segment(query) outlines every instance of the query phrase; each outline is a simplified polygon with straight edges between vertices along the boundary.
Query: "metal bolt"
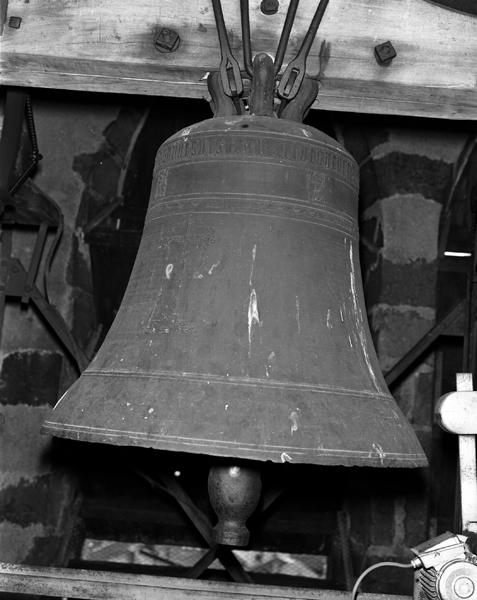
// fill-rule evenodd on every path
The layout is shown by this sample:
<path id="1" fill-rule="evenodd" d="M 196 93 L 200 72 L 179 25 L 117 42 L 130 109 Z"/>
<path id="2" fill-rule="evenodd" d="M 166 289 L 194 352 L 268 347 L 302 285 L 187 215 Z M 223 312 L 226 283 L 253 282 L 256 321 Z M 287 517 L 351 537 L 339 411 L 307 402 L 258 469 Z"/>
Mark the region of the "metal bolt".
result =
<path id="1" fill-rule="evenodd" d="M 374 51 L 377 62 L 381 65 L 389 65 L 392 61 L 397 55 L 396 51 L 390 41 L 388 41 L 378 45 L 374 47 Z"/>
<path id="2" fill-rule="evenodd" d="M 155 42 L 155 48 L 159 51 L 165 53 L 173 52 L 177 50 L 180 44 L 180 38 L 179 34 L 175 31 L 171 29 L 167 28 L 162 28 L 157 35 Z"/>
<path id="3" fill-rule="evenodd" d="M 8 25 L 10 28 L 19 29 L 21 25 L 22 19 L 21 17 L 15 16 L 11 16 L 9 19 Z"/>
<path id="4" fill-rule="evenodd" d="M 260 8 L 263 14 L 270 15 L 275 14 L 278 12 L 279 6 L 279 1 L 277 0 L 262 0 L 261 5 L 260 3 Z"/>

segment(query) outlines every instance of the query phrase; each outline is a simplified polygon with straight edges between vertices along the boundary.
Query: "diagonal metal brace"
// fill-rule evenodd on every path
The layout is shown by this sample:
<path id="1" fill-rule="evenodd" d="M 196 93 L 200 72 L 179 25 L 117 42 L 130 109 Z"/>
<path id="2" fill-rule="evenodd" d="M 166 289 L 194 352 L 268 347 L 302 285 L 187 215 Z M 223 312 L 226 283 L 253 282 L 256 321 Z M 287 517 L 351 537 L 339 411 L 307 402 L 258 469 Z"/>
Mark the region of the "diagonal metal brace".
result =
<path id="1" fill-rule="evenodd" d="M 463 300 L 455 305 L 442 319 L 425 334 L 419 340 L 390 370 L 385 373 L 385 381 L 389 387 L 417 360 L 423 355 L 436 340 L 440 335 L 456 335 L 456 330 L 459 330 L 460 335 L 464 334 L 462 323 L 465 312 L 465 301 Z"/>
<path id="2" fill-rule="evenodd" d="M 0 266 L 0 295 L 7 297 L 23 298 L 27 293 L 31 301 L 51 327 L 60 341 L 77 365 L 80 373 L 85 369 L 89 362 L 84 353 L 75 340 L 62 316 L 56 308 L 48 302 L 35 284 L 30 282 L 29 274 L 20 261 L 16 258 L 11 257 L 9 258 L 2 258 Z"/>
<path id="3" fill-rule="evenodd" d="M 223 547 L 219 549 L 219 545 L 214 541 L 213 534 L 213 528 L 207 516 L 198 508 L 184 489 L 175 478 L 165 473 L 159 473 L 160 482 L 138 469 L 134 470 L 147 481 L 151 486 L 164 492 L 173 497 L 191 521 L 210 548 L 210 551 L 193 567 L 189 576 L 198 577 L 205 570 L 212 560 L 209 560 L 216 557 L 220 560 L 235 582 L 242 583 L 254 583 L 249 574 L 244 570 L 241 564 L 229 548 Z"/>

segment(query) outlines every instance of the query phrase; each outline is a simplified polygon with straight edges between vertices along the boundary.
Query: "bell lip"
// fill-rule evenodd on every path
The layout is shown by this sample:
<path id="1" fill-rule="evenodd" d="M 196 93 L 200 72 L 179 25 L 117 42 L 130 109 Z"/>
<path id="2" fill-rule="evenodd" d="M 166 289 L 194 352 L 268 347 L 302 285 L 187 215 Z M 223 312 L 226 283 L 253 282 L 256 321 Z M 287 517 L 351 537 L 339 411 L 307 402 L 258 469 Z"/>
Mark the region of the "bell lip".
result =
<path id="1" fill-rule="evenodd" d="M 213 381 L 212 377 L 199 381 L 169 373 L 141 376 L 137 373 L 99 372 L 91 365 L 67 392 L 45 420 L 42 432 L 71 439 L 125 446 L 137 446 L 162 450 L 281 463 L 384 467 L 422 467 L 427 465 L 427 460 L 414 431 L 385 387 L 377 392 L 359 390 L 319 389 L 315 386 L 300 386 L 299 398 L 304 405 L 314 404 L 315 408 L 296 436 L 289 426 L 290 411 L 298 404 L 297 394 L 289 394 L 290 385 L 246 385 L 255 393 L 243 396 L 243 386 L 236 381 Z M 253 429 L 244 433 L 240 415 L 258 405 L 263 414 L 274 411 L 275 425 L 270 425 L 268 436 L 252 424 Z M 366 413 L 373 424 L 367 428 L 368 436 L 360 429 L 349 432 L 344 424 Z M 224 414 L 224 396 L 230 409 L 222 433 L 218 434 L 216 415 Z M 187 406 L 165 403 L 168 390 L 176 397 L 188 398 Z M 93 408 L 97 402 L 90 397 L 93 391 L 97 399 L 101 398 L 99 412 Z M 185 420 L 187 410 L 187 422 L 192 424 L 184 429 L 177 425 Z M 200 398 L 207 391 L 207 402 L 190 400 Z M 132 397 L 138 398 L 132 411 L 130 401 Z M 361 405 L 356 405 L 356 395 L 361 398 Z M 315 428 L 315 422 L 329 424 Z M 157 397 L 160 387 L 162 400 Z M 393 421 L 386 426 L 389 416 Z"/>
<path id="2" fill-rule="evenodd" d="M 64 424 L 46 420 L 41 427 L 41 434 L 93 443 L 105 443 L 111 445 L 141 447 L 167 451 L 182 452 L 227 458 L 237 458 L 262 462 L 269 461 L 276 463 L 309 464 L 328 466 L 396 468 L 420 468 L 428 466 L 428 461 L 423 451 L 419 453 L 390 453 L 370 455 L 371 453 L 360 451 L 354 451 L 352 458 L 349 452 L 322 449 L 318 450 L 299 451 L 295 448 L 282 447 L 274 452 L 268 448 L 264 450 L 250 444 L 242 444 L 238 447 L 214 441 L 214 446 L 204 451 L 204 441 L 190 439 L 186 440 L 136 432 L 110 430 L 103 428 L 93 431 L 91 427 L 84 427 Z"/>

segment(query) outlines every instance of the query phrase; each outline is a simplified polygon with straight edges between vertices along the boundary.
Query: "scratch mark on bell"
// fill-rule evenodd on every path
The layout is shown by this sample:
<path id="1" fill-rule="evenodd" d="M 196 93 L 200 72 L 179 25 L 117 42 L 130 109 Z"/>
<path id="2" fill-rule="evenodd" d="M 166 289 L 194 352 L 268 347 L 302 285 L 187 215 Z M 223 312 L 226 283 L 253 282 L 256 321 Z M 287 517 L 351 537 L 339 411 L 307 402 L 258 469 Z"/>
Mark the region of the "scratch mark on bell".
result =
<path id="1" fill-rule="evenodd" d="M 255 243 L 252 250 L 252 262 L 250 274 L 249 283 L 250 287 L 252 285 L 254 270 L 255 263 L 256 257 L 257 247 Z"/>
<path id="2" fill-rule="evenodd" d="M 355 322 L 360 343 L 368 370 L 374 385 L 377 391 L 381 390 L 378 383 L 368 351 L 367 342 L 367 338 L 364 326 L 363 317 L 359 303 L 356 288 L 356 278 L 353 253 L 353 246 L 350 240 L 349 243 L 350 277 L 350 288 L 355 318 Z"/>
<path id="3" fill-rule="evenodd" d="M 328 329 L 332 329 L 331 314 L 331 309 L 328 309 L 327 314 L 326 325 Z"/>
<path id="4" fill-rule="evenodd" d="M 183 137 L 185 137 L 187 140 L 187 137 L 190 133 L 191 132 L 191 128 L 189 127 L 183 129 L 180 135 Z"/>
<path id="5" fill-rule="evenodd" d="M 287 462 L 291 462 L 292 460 L 291 456 L 285 452 L 282 452 L 280 456 L 281 462 L 283 463 Z"/>
<path id="6" fill-rule="evenodd" d="M 170 280 L 174 267 L 175 266 L 171 263 L 166 266 L 165 275 L 166 273 L 166 279 Z"/>
<path id="7" fill-rule="evenodd" d="M 213 271 L 220 265 L 220 259 L 219 261 L 211 265 L 210 269 L 208 270 L 208 274 L 211 275 L 212 275 Z"/>
<path id="8" fill-rule="evenodd" d="M 55 410 L 66 395 L 67 392 L 65 392 L 59 399 L 55 405 L 54 408 Z"/>
<path id="9" fill-rule="evenodd" d="M 298 333 L 301 334 L 300 312 L 300 308 L 299 297 L 295 295 L 296 316 L 297 326 Z"/>
<path id="10" fill-rule="evenodd" d="M 385 457 L 386 459 L 386 454 L 383 449 L 381 445 L 373 442 L 372 447 L 374 451 L 378 456 L 380 460 L 381 464 L 383 464 Z"/>
<path id="11" fill-rule="evenodd" d="M 149 316 L 147 324 L 147 331 L 149 331 L 152 329 L 153 332 L 155 332 L 155 327 L 151 326 L 158 307 L 159 306 L 159 302 L 162 295 L 163 287 L 162 289 L 162 285 L 157 295 L 152 309 Z"/>
<path id="12" fill-rule="evenodd" d="M 249 351 L 249 358 L 251 354 L 251 346 L 252 342 L 253 330 L 254 326 L 261 326 L 260 319 L 258 309 L 258 304 L 257 297 L 255 289 L 252 289 L 249 300 L 248 313 L 248 329 Z"/>
<path id="13" fill-rule="evenodd" d="M 292 436 L 297 430 L 298 432 L 299 424 L 299 409 L 295 410 L 297 411 L 292 411 L 289 416 L 289 418 L 291 422 L 291 425 L 290 432 Z"/>
<path id="14" fill-rule="evenodd" d="M 267 378 L 270 377 L 270 373 L 269 368 L 270 370 L 273 366 L 273 363 L 276 356 L 274 351 L 271 351 L 268 357 L 267 361 L 268 361 L 265 367 L 266 376 Z"/>

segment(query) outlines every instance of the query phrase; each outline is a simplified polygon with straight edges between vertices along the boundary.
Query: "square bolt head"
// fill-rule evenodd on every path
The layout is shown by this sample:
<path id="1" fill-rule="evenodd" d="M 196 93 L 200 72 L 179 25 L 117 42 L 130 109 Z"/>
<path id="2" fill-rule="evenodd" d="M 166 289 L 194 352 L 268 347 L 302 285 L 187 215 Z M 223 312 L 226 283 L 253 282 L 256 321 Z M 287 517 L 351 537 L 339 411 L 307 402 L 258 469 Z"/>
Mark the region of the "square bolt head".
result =
<path id="1" fill-rule="evenodd" d="M 272 15 L 277 13 L 279 8 L 279 0 L 262 0 L 261 4 L 260 5 L 261 12 L 266 15 Z"/>
<path id="2" fill-rule="evenodd" d="M 171 29 L 167 28 L 162 28 L 157 35 L 155 41 L 155 45 L 156 49 L 162 52 L 174 52 L 178 48 L 180 43 L 180 39 L 179 34 L 175 31 Z"/>
<path id="3" fill-rule="evenodd" d="M 390 41 L 388 41 L 378 45 L 374 47 L 374 51 L 377 62 L 381 65 L 389 65 L 391 62 L 397 55 L 396 51 Z"/>
<path id="4" fill-rule="evenodd" d="M 21 25 L 22 19 L 21 17 L 16 16 L 12 16 L 9 18 L 8 25 L 10 28 L 19 29 Z"/>

